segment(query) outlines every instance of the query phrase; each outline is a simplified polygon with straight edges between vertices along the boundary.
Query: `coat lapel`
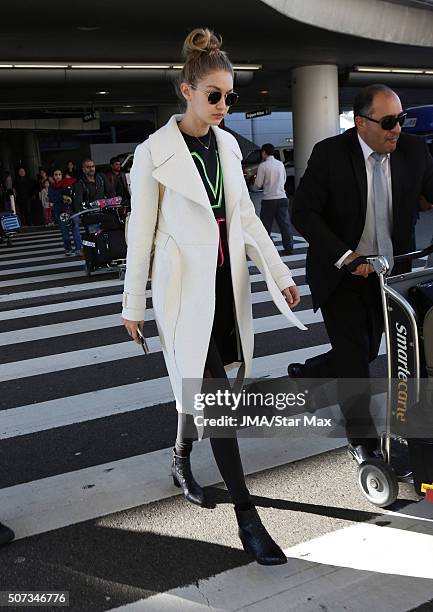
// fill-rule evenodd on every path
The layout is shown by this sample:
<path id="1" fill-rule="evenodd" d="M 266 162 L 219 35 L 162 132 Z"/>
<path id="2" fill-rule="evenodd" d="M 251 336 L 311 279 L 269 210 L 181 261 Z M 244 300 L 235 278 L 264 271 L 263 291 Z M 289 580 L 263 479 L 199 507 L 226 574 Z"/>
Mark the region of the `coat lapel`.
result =
<path id="1" fill-rule="evenodd" d="M 153 162 L 155 166 L 152 176 L 160 183 L 166 187 L 203 206 L 212 213 L 211 205 L 204 185 L 177 124 L 183 115 L 174 115 L 165 126 L 150 136 L 150 146 Z"/>
<path id="2" fill-rule="evenodd" d="M 363 154 L 362 149 L 359 143 L 356 130 L 354 130 L 351 141 L 350 154 L 354 172 L 360 195 L 362 204 L 364 217 L 366 216 L 367 206 L 367 193 L 368 189 L 367 184 L 367 176 L 365 164 L 365 160 Z"/>

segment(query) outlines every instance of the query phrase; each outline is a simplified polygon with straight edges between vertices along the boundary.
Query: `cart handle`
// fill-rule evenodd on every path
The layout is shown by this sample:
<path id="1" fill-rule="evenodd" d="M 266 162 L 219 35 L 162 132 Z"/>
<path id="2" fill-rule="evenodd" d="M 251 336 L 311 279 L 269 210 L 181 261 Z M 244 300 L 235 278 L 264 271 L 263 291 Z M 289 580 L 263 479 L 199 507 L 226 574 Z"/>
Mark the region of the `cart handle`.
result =
<path id="1" fill-rule="evenodd" d="M 426 248 L 414 251 L 404 254 L 394 256 L 394 263 L 399 263 L 423 257 L 433 253 L 433 243 Z M 369 259 L 374 259 L 379 256 L 359 256 L 349 264 L 345 267 L 350 272 L 354 272 L 359 265 L 369 263 Z"/>
<path id="2" fill-rule="evenodd" d="M 428 255 L 433 252 L 433 243 L 427 247 L 423 249 L 418 250 L 404 254 L 395 256 L 394 258 L 394 262 L 399 263 L 405 261 L 409 261 L 413 259 L 420 258 Z"/>

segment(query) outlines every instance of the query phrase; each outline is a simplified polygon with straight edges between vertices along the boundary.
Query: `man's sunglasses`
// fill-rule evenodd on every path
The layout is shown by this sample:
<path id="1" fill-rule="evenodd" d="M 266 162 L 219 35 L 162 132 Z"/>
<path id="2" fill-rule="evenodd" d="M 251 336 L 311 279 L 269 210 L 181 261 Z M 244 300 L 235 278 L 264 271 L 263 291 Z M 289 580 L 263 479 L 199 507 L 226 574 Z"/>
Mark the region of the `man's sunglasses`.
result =
<path id="1" fill-rule="evenodd" d="M 220 91 L 215 91 L 207 92 L 198 88 L 195 86 L 191 85 L 192 89 L 200 91 L 203 93 L 207 94 L 208 102 L 213 105 L 217 104 L 221 99 L 223 95 Z M 239 96 L 236 92 L 232 92 L 227 94 L 224 94 L 226 106 L 232 106 L 239 100 Z"/>
<path id="2" fill-rule="evenodd" d="M 379 124 L 383 130 L 388 131 L 392 130 L 396 126 L 397 122 L 400 126 L 404 126 L 403 125 L 407 116 L 407 113 L 402 113 L 396 116 L 392 115 L 391 116 L 387 116 L 379 120 L 374 119 L 365 115 L 358 115 L 372 122 Z"/>

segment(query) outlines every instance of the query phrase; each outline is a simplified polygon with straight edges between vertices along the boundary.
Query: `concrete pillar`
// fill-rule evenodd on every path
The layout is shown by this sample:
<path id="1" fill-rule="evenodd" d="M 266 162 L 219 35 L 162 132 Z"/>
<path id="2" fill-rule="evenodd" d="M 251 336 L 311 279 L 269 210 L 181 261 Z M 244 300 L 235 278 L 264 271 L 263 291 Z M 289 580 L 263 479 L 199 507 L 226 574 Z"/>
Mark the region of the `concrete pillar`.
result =
<path id="1" fill-rule="evenodd" d="M 158 129 L 167 123 L 171 116 L 175 114 L 180 114 L 184 112 L 180 101 L 179 104 L 167 105 L 157 107 L 155 115 L 156 129 Z"/>
<path id="2" fill-rule="evenodd" d="M 38 137 L 36 132 L 27 132 L 24 139 L 25 149 L 25 164 L 29 177 L 35 178 L 41 165 L 41 158 Z"/>
<path id="3" fill-rule="evenodd" d="M 339 133 L 338 71 L 336 65 L 310 65 L 296 68 L 292 70 L 292 96 L 293 118 L 294 150 L 295 180 L 296 186 L 304 173 L 313 147 L 316 143 L 328 137 L 333 136 Z"/>
<path id="4" fill-rule="evenodd" d="M 3 170 L 8 170 L 14 176 L 14 160 L 10 141 L 11 135 L 5 132 L 0 133 L 0 159 Z"/>

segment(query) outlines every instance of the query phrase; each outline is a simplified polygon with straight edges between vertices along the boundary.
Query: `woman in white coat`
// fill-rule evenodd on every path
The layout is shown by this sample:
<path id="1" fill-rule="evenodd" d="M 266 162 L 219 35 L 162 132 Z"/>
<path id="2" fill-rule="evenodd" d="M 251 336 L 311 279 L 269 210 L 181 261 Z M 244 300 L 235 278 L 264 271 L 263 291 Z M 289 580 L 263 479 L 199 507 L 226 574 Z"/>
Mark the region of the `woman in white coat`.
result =
<path id="1" fill-rule="evenodd" d="M 152 302 L 162 348 L 179 415 L 178 430 L 172 468 L 174 482 L 191 502 L 203 506 L 203 491 L 192 476 L 189 458 L 192 447 L 191 423 L 195 423 L 193 395 L 202 389 L 203 379 L 218 379 L 228 389 L 226 370 L 234 365 L 239 367 L 237 382 L 241 383 L 251 369 L 254 340 L 251 294 L 247 260 L 247 254 L 262 272 L 274 301 L 282 313 L 298 327 L 304 328 L 290 310 L 299 303 L 299 294 L 289 270 L 281 260 L 273 243 L 255 212 L 246 187 L 241 165 L 242 156 L 237 142 L 231 134 L 217 127 L 238 96 L 233 91 L 233 69 L 217 38 L 209 30 L 197 29 L 190 33 L 184 44 L 185 63 L 179 84 L 179 92 L 187 106 L 185 114 L 173 117 L 136 149 L 131 175 L 132 210 L 128 230 L 128 248 L 122 316 L 124 325 L 134 341 L 140 342 L 139 331 L 143 327 L 146 301 L 146 285 L 150 272 L 152 279 Z M 246 485 L 236 436 L 222 438 L 211 436 L 210 440 L 215 459 L 234 504 L 241 540 L 245 550 L 261 564 L 284 564 L 287 558 L 265 529 L 253 504 Z M 197 427 L 200 438 L 203 431 Z"/>

